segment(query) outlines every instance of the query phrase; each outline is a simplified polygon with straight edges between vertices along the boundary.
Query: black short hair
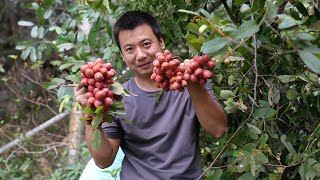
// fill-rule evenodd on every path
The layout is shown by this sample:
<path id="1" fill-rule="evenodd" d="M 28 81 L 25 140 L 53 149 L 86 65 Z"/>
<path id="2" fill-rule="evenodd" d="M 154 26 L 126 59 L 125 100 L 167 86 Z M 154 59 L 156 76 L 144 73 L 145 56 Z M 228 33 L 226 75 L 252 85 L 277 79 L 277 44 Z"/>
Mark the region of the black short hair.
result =
<path id="1" fill-rule="evenodd" d="M 129 11 L 123 14 L 117 21 L 114 26 L 113 31 L 113 35 L 117 45 L 121 52 L 121 49 L 119 41 L 119 35 L 120 31 L 125 30 L 132 30 L 138 26 L 141 25 L 146 24 L 150 26 L 152 28 L 153 32 L 160 42 L 162 35 L 160 27 L 156 19 L 150 14 L 149 13 L 137 10 L 133 10 L 135 11 Z"/>

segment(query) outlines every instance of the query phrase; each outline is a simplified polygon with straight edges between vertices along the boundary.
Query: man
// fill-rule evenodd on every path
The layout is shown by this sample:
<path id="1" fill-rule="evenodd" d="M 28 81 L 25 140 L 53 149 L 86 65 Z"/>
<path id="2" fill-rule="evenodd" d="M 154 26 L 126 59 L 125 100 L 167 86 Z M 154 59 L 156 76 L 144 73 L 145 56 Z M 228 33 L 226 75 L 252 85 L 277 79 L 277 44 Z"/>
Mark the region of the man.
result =
<path id="1" fill-rule="evenodd" d="M 86 141 L 89 149 L 97 166 L 104 168 L 112 165 L 120 145 L 125 155 L 122 164 L 121 175 L 120 173 L 121 180 L 138 180 L 143 179 L 152 180 L 163 179 L 167 180 L 172 179 L 197 179 L 202 173 L 200 150 L 199 149 L 199 131 L 200 125 L 214 138 L 221 138 L 225 132 L 227 121 L 226 115 L 214 96 L 210 83 L 205 86 L 188 82 L 187 88 L 182 92 L 174 91 L 170 91 L 163 94 L 159 102 L 155 94 L 161 90 L 155 86 L 154 81 L 150 79 L 153 69 L 153 61 L 155 58 L 155 53 L 163 51 L 165 45 L 161 35 L 160 28 L 154 17 L 144 12 L 138 11 L 130 11 L 121 16 L 114 27 L 113 32 L 117 44 L 121 51 L 124 60 L 126 64 L 135 75 L 135 76 L 122 86 L 138 96 L 123 97 L 126 115 L 123 117 L 116 117 L 111 124 L 107 122 L 103 124 L 101 130 L 105 132 L 102 136 L 102 141 L 99 149 L 95 150 L 91 147 L 93 128 L 89 125 L 86 126 Z M 76 92 L 75 96 L 78 102 L 84 107 L 86 103 L 86 99 L 83 94 L 86 90 L 83 88 Z M 131 123 L 126 123 L 123 119 L 131 120 Z"/>

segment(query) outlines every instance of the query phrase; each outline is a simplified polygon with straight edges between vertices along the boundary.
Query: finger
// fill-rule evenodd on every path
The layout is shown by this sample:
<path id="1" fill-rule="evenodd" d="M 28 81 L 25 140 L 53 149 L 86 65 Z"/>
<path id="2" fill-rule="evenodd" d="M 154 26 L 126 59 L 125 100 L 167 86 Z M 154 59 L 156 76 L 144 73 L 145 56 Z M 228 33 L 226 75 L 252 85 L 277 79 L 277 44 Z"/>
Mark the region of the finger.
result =
<path id="1" fill-rule="evenodd" d="M 83 94 L 87 91 L 86 88 L 82 87 L 82 88 L 75 92 L 75 96 L 79 96 Z"/>
<path id="2" fill-rule="evenodd" d="M 80 89 L 83 87 L 79 84 L 78 83 L 74 89 L 75 92 L 80 90 Z"/>

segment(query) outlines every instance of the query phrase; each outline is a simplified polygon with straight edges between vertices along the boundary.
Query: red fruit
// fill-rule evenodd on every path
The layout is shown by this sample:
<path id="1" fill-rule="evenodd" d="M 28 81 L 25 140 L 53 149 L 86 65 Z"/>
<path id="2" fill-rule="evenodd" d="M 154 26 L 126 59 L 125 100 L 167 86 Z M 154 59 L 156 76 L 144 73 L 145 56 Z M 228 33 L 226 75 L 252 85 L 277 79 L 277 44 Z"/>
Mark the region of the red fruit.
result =
<path id="1" fill-rule="evenodd" d="M 106 106 L 110 107 L 113 103 L 113 102 L 112 98 L 108 97 L 107 96 L 104 100 L 104 102 L 105 106 Z"/>
<path id="2" fill-rule="evenodd" d="M 96 81 L 95 80 L 94 78 L 89 78 L 88 80 L 88 84 L 94 86 Z"/>
<path id="3" fill-rule="evenodd" d="M 107 75 L 108 70 L 104 67 L 100 68 L 100 70 L 101 74 L 106 75 Z"/>
<path id="4" fill-rule="evenodd" d="M 173 71 L 169 69 L 165 71 L 165 73 L 168 77 L 169 76 L 173 75 Z"/>
<path id="5" fill-rule="evenodd" d="M 206 63 L 209 62 L 210 58 L 211 57 L 207 54 L 203 54 L 202 58 L 204 59 Z"/>
<path id="6" fill-rule="evenodd" d="M 101 90 L 98 88 L 94 88 L 92 92 L 94 95 L 99 91 Z"/>
<path id="7" fill-rule="evenodd" d="M 104 88 L 104 84 L 101 82 L 95 82 L 95 87 L 100 89 Z"/>
<path id="8" fill-rule="evenodd" d="M 111 70 L 107 72 L 107 77 L 110 78 L 114 77 L 115 75 L 114 71 L 111 71 Z"/>
<path id="9" fill-rule="evenodd" d="M 160 75 L 156 75 L 155 81 L 158 82 L 163 82 L 164 81 L 164 77 Z"/>
<path id="10" fill-rule="evenodd" d="M 177 76 L 181 76 L 184 75 L 180 72 L 177 72 L 176 74 Z"/>
<path id="11" fill-rule="evenodd" d="M 92 69 L 88 69 L 85 71 L 85 75 L 89 78 L 93 78 L 94 74 L 94 73 Z"/>
<path id="12" fill-rule="evenodd" d="M 91 92 L 87 92 L 85 95 L 85 96 L 88 100 L 90 97 L 94 97 L 94 94 Z"/>
<path id="13" fill-rule="evenodd" d="M 207 80 L 207 79 L 202 78 L 199 80 L 199 84 L 204 85 L 206 84 Z"/>
<path id="14" fill-rule="evenodd" d="M 191 61 L 189 65 L 189 68 L 194 71 L 195 70 L 199 68 L 200 67 L 198 62 L 192 61 Z"/>
<path id="15" fill-rule="evenodd" d="M 169 61 L 169 67 L 174 68 L 176 65 L 174 61 Z"/>
<path id="16" fill-rule="evenodd" d="M 176 76 L 176 82 L 181 83 L 183 79 L 182 76 Z"/>
<path id="17" fill-rule="evenodd" d="M 162 75 L 163 74 L 163 70 L 162 72 L 160 68 L 156 68 L 155 71 L 156 74 L 158 75 Z"/>
<path id="18" fill-rule="evenodd" d="M 190 77 L 190 81 L 193 83 L 197 83 L 198 81 L 198 79 L 196 75 L 195 74 L 191 74 Z"/>
<path id="19" fill-rule="evenodd" d="M 168 88 L 169 84 L 168 81 L 163 81 L 165 82 L 162 82 L 160 86 L 162 86 L 160 87 L 164 89 Z"/>
<path id="20" fill-rule="evenodd" d="M 166 60 L 167 61 L 171 61 L 172 59 L 172 55 L 170 54 L 165 56 Z"/>
<path id="21" fill-rule="evenodd" d="M 85 78 L 81 79 L 81 85 L 84 86 L 88 86 L 89 85 L 88 82 L 88 78 Z"/>
<path id="22" fill-rule="evenodd" d="M 88 86 L 88 91 L 90 92 L 94 92 L 93 91 L 95 87 L 91 85 Z"/>
<path id="23" fill-rule="evenodd" d="M 163 62 L 161 65 L 161 70 L 163 71 L 168 69 L 169 67 L 169 63 L 167 62 Z"/>
<path id="24" fill-rule="evenodd" d="M 110 88 L 104 88 L 100 90 L 102 91 L 106 94 L 104 95 L 108 95 L 109 89 Z"/>
<path id="25" fill-rule="evenodd" d="M 187 85 L 187 81 L 186 80 L 182 80 L 181 85 L 182 87 L 186 87 Z"/>
<path id="26" fill-rule="evenodd" d="M 153 64 L 155 67 L 160 67 L 161 65 L 159 61 L 160 60 L 155 60 L 154 59 Z"/>
<path id="27" fill-rule="evenodd" d="M 113 93 L 112 90 L 109 90 L 107 97 L 108 96 L 109 97 L 113 97 Z"/>
<path id="28" fill-rule="evenodd" d="M 152 73 L 151 77 L 149 77 L 153 80 L 155 80 L 156 74 L 157 73 Z"/>
<path id="29" fill-rule="evenodd" d="M 212 61 L 208 61 L 207 64 L 208 69 L 212 69 L 215 68 L 216 64 Z"/>
<path id="30" fill-rule="evenodd" d="M 99 91 L 95 93 L 95 98 L 99 100 L 103 100 L 104 99 L 106 95 L 104 91 Z"/>
<path id="31" fill-rule="evenodd" d="M 97 98 L 94 102 L 94 106 L 96 107 L 101 106 L 103 106 L 103 102 L 101 100 L 97 100 Z"/>
<path id="32" fill-rule="evenodd" d="M 97 81 L 102 81 L 104 78 L 102 73 L 100 72 L 96 72 L 94 75 L 94 79 Z"/>
<path id="33" fill-rule="evenodd" d="M 103 65 L 108 71 L 112 69 L 112 64 L 110 63 L 106 63 Z"/>
<path id="34" fill-rule="evenodd" d="M 99 65 L 95 65 L 92 69 L 94 73 L 100 72 L 100 68 Z"/>
<path id="35" fill-rule="evenodd" d="M 208 70 L 204 70 L 203 72 L 203 76 L 205 79 L 209 79 L 213 77 L 213 73 Z"/>
<path id="36" fill-rule="evenodd" d="M 180 66 L 177 71 L 183 73 L 185 72 L 185 68 L 182 66 Z"/>
<path id="37" fill-rule="evenodd" d="M 168 50 L 166 49 L 163 54 L 165 55 L 163 56 L 171 55 L 171 54 L 170 50 Z"/>
<path id="38" fill-rule="evenodd" d="M 180 84 L 178 82 L 174 82 L 172 85 L 172 87 L 174 90 L 178 90 L 180 88 Z"/>
<path id="39" fill-rule="evenodd" d="M 87 125 L 91 125 L 92 121 L 92 119 L 88 120 L 86 122 Z"/>
<path id="40" fill-rule="evenodd" d="M 88 100 L 88 104 L 91 106 L 93 106 L 95 101 L 97 100 L 93 97 L 89 97 Z"/>
<path id="41" fill-rule="evenodd" d="M 184 73 L 183 78 L 185 81 L 189 80 L 190 76 L 189 74 L 185 74 Z"/>
<path id="42" fill-rule="evenodd" d="M 103 63 L 103 62 L 102 58 L 97 58 L 95 62 L 96 63 Z"/>
<path id="43" fill-rule="evenodd" d="M 164 55 L 160 55 L 157 59 L 159 60 L 160 64 L 161 64 L 166 61 L 166 57 Z"/>
<path id="44" fill-rule="evenodd" d="M 84 118 L 90 118 L 91 120 L 91 116 L 87 114 L 84 114 Z"/>
<path id="45" fill-rule="evenodd" d="M 189 68 L 187 70 L 187 74 L 193 74 L 194 71 Z"/>
<path id="46" fill-rule="evenodd" d="M 162 52 L 158 52 L 155 54 L 155 58 L 157 58 L 162 55 L 164 54 Z"/>
<path id="47" fill-rule="evenodd" d="M 113 79 L 107 79 L 105 82 L 108 84 L 113 84 L 114 80 L 113 82 Z"/>
<path id="48" fill-rule="evenodd" d="M 93 68 L 95 64 L 94 62 L 88 62 L 88 64 L 87 64 L 89 68 Z"/>
<path id="49" fill-rule="evenodd" d="M 156 82 L 155 84 L 157 88 L 161 88 L 161 83 L 160 82 Z"/>
<path id="50" fill-rule="evenodd" d="M 200 56 L 198 62 L 201 67 L 204 67 L 202 66 L 206 65 L 207 61 L 206 60 L 202 55 L 201 58 Z"/>
<path id="51" fill-rule="evenodd" d="M 174 76 L 175 77 L 171 77 L 169 80 L 169 81 L 172 85 L 175 81 L 176 83 L 176 77 Z"/>
<path id="52" fill-rule="evenodd" d="M 86 78 L 86 77 L 84 73 L 81 73 L 81 78 Z"/>
<path id="53" fill-rule="evenodd" d="M 202 77 L 203 75 L 203 69 L 199 68 L 197 68 L 194 72 L 195 75 L 199 77 Z"/>
<path id="54" fill-rule="evenodd" d="M 80 69 L 83 74 L 88 68 L 89 70 L 89 66 L 86 64 L 85 64 L 81 66 Z"/>
<path id="55" fill-rule="evenodd" d="M 200 56 L 196 55 L 196 57 L 195 55 L 193 59 L 195 62 L 199 62 Z"/>

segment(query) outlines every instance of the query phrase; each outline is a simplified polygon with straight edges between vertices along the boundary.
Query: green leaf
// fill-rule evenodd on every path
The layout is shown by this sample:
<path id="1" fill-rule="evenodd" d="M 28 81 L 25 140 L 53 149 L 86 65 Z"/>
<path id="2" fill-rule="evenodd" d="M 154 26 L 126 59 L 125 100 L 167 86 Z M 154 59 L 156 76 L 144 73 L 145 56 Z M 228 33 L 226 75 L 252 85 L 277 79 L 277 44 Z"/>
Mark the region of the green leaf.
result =
<path id="1" fill-rule="evenodd" d="M 267 13 L 265 18 L 267 19 L 265 20 L 273 20 L 277 15 L 278 8 L 277 7 L 275 4 L 270 4 L 272 5 L 268 5 L 268 8 L 266 13 Z"/>
<path id="2" fill-rule="evenodd" d="M 221 90 L 220 92 L 220 96 L 224 99 L 226 99 L 230 97 L 233 97 L 234 96 L 232 91 L 228 90 Z"/>
<path id="3" fill-rule="evenodd" d="M 270 108 L 259 108 L 261 109 L 256 109 L 254 114 L 259 118 L 266 119 L 264 118 L 269 118 L 273 117 L 276 113 L 276 111 L 274 109 Z"/>
<path id="4" fill-rule="evenodd" d="M 86 121 L 92 119 L 90 118 L 86 118 L 82 117 L 81 119 L 80 117 L 80 121 Z"/>
<path id="5" fill-rule="evenodd" d="M 191 11 L 183 9 L 179 9 L 178 12 L 186 13 L 198 16 L 200 16 L 200 14 L 196 12 Z"/>
<path id="6" fill-rule="evenodd" d="M 101 114 L 101 110 L 103 109 L 103 106 L 98 106 L 95 111 L 94 113 L 98 115 Z"/>
<path id="7" fill-rule="evenodd" d="M 28 46 L 24 45 L 18 45 L 14 48 L 17 50 L 23 50 Z"/>
<path id="8" fill-rule="evenodd" d="M 94 116 L 94 112 L 92 108 L 90 106 L 87 106 L 84 108 L 84 112 L 89 115 L 92 116 Z"/>
<path id="9" fill-rule="evenodd" d="M 84 40 L 85 34 L 81 31 L 80 30 L 77 34 L 77 42 L 82 42 Z"/>
<path id="10" fill-rule="evenodd" d="M 237 39 L 241 39 L 246 38 L 251 36 L 255 33 L 259 31 L 259 28 L 256 22 L 257 21 L 251 20 L 249 21 L 248 21 L 242 24 L 235 33 L 235 38 Z"/>
<path id="11" fill-rule="evenodd" d="M 248 172 L 244 174 L 239 177 L 238 180 L 255 180 L 255 178 L 252 174 L 251 172 Z"/>
<path id="12" fill-rule="evenodd" d="M 47 9 L 43 16 L 44 19 L 47 19 L 52 15 L 53 11 L 52 9 Z"/>
<path id="13" fill-rule="evenodd" d="M 280 137 L 281 141 L 292 155 L 295 155 L 296 153 L 296 152 L 291 143 L 287 141 L 286 140 L 287 136 L 284 134 Z"/>
<path id="14" fill-rule="evenodd" d="M 51 83 L 57 84 L 61 84 L 65 83 L 65 80 L 61 78 L 53 78 L 51 81 Z"/>
<path id="15" fill-rule="evenodd" d="M 60 44 L 56 47 L 58 48 L 60 52 L 65 51 L 67 51 L 73 48 L 74 46 L 74 44 L 72 43 L 62 43 L 64 44 Z"/>
<path id="16" fill-rule="evenodd" d="M 287 96 L 288 100 L 292 100 L 296 99 L 296 98 L 298 94 L 296 90 L 297 89 L 289 89 L 286 94 L 286 98 Z"/>
<path id="17" fill-rule="evenodd" d="M 280 75 L 276 77 L 283 83 L 287 83 L 295 81 L 297 79 L 296 76 L 290 75 Z"/>
<path id="18" fill-rule="evenodd" d="M 252 139 L 256 140 L 260 137 L 257 135 L 261 134 L 261 130 L 257 127 L 248 123 L 246 123 L 249 128 L 249 135 Z"/>
<path id="19" fill-rule="evenodd" d="M 33 22 L 27 21 L 18 21 L 18 25 L 21 26 L 32 26 L 35 24 Z"/>
<path id="20" fill-rule="evenodd" d="M 101 133 L 100 129 L 95 129 L 92 136 L 92 145 L 93 149 L 98 149 L 100 147 L 101 143 Z"/>
<path id="21" fill-rule="evenodd" d="M 223 38 L 219 38 L 215 39 L 208 41 L 202 45 L 201 50 L 202 52 L 207 54 L 211 54 L 218 51 L 219 50 L 225 47 L 228 43 L 227 39 Z"/>
<path id="22" fill-rule="evenodd" d="M 74 83 L 79 83 L 81 81 L 81 77 L 79 75 L 75 75 L 73 74 L 74 75 L 69 75 L 65 78 L 68 80 L 72 81 Z"/>
<path id="23" fill-rule="evenodd" d="M 95 120 L 94 118 L 92 122 L 92 126 L 94 129 L 98 129 L 99 126 L 102 121 L 103 117 L 103 115 L 101 114 L 97 114 L 99 115 L 96 115 Z"/>
<path id="24" fill-rule="evenodd" d="M 73 65 L 75 64 L 73 63 L 65 63 L 67 64 L 62 64 L 59 68 L 59 70 L 63 70 L 68 68 L 72 66 Z"/>
<path id="25" fill-rule="evenodd" d="M 26 60 L 30 53 L 30 51 L 32 47 L 28 47 L 22 51 L 21 58 L 24 60 Z"/>
<path id="26" fill-rule="evenodd" d="M 75 39 L 75 33 L 72 31 L 70 31 L 67 36 L 68 36 L 68 38 L 72 43 Z"/>
<path id="27" fill-rule="evenodd" d="M 42 26 L 38 28 L 38 33 L 37 33 L 39 38 L 42 39 L 44 36 L 44 28 Z"/>
<path id="28" fill-rule="evenodd" d="M 31 31 L 31 37 L 36 38 L 38 35 L 38 26 L 34 26 Z"/>
<path id="29" fill-rule="evenodd" d="M 303 16 L 309 16 L 309 15 L 308 11 L 302 3 L 298 1 L 297 0 L 294 4 L 294 5 L 299 11 Z"/>
<path id="30" fill-rule="evenodd" d="M 114 83 L 110 85 L 110 87 L 113 93 L 119 95 L 121 95 L 125 93 L 123 86 L 119 83 L 118 82 L 114 82 Z"/>
<path id="31" fill-rule="evenodd" d="M 32 47 L 30 54 L 30 59 L 32 62 L 36 62 L 37 60 L 37 52 L 35 47 Z"/>
<path id="32" fill-rule="evenodd" d="M 248 1 L 246 0 L 235 0 L 234 5 L 238 7 L 244 3 Z"/>
<path id="33" fill-rule="evenodd" d="M 309 51 L 303 50 L 299 51 L 298 53 L 300 57 L 310 70 L 311 70 L 316 73 L 320 74 L 320 59 L 315 55 Z"/>

